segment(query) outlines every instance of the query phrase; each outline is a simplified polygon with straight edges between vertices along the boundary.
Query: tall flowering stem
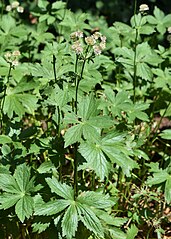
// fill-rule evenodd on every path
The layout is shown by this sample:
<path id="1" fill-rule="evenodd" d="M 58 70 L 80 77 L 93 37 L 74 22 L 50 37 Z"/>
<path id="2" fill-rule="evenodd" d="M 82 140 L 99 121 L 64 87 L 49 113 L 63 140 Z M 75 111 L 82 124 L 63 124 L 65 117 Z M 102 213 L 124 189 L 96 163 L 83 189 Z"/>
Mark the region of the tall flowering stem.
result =
<path id="1" fill-rule="evenodd" d="M 75 72 L 75 97 L 73 100 L 72 104 L 72 108 L 76 115 L 77 115 L 78 111 L 78 95 L 79 85 L 83 77 L 85 66 L 87 60 L 92 58 L 96 55 L 100 55 L 103 49 L 104 50 L 106 46 L 106 37 L 101 34 L 102 33 L 96 32 L 90 36 L 83 38 L 83 32 L 79 31 L 75 32 L 73 32 L 70 36 L 73 43 L 71 49 L 76 53 Z M 74 144 L 74 194 L 75 200 L 78 195 L 78 156 L 77 158 L 78 150 L 78 142 Z M 82 64 L 80 73 L 78 74 L 77 70 L 78 66 L 79 60 L 82 61 Z"/>
<path id="2" fill-rule="evenodd" d="M 137 52 L 137 47 L 138 35 L 138 31 L 136 21 L 136 16 L 135 18 L 137 7 L 137 0 L 135 0 L 134 3 L 134 14 L 135 30 L 136 31 L 135 34 L 134 53 L 133 68 L 134 66 L 133 82 L 133 101 L 135 104 L 136 92 L 137 76 L 137 68 L 136 64 Z"/>
<path id="3" fill-rule="evenodd" d="M 7 90 L 7 86 L 9 82 L 10 77 L 12 68 L 12 64 L 10 61 L 9 72 L 8 70 L 7 80 L 4 90 L 4 92 L 1 104 L 1 132 L 2 134 L 3 124 L 4 112 L 3 112 L 5 100 Z"/>

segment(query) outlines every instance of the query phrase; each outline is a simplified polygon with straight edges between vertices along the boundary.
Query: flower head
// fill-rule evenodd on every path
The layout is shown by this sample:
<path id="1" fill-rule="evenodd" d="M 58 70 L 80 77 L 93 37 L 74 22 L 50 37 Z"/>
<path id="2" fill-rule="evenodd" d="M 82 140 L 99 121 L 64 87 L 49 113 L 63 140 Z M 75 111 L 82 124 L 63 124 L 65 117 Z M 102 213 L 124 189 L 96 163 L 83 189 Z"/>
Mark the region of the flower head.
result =
<path id="1" fill-rule="evenodd" d="M 96 42 L 95 38 L 92 36 L 87 36 L 89 37 L 85 37 L 85 42 L 89 45 L 93 46 Z"/>
<path id="2" fill-rule="evenodd" d="M 100 46 L 96 45 L 94 45 L 93 48 L 95 55 L 100 55 L 102 51 Z"/>
<path id="3" fill-rule="evenodd" d="M 12 10 L 12 6 L 11 5 L 7 5 L 6 7 L 6 11 L 9 12 Z"/>
<path id="4" fill-rule="evenodd" d="M 7 62 L 11 64 L 13 66 L 18 66 L 19 62 L 18 63 L 18 58 L 20 55 L 20 51 L 16 50 L 11 53 L 12 52 L 6 52 L 4 56 Z"/>
<path id="5" fill-rule="evenodd" d="M 12 55 L 15 56 L 20 56 L 20 51 L 16 50 L 14 51 L 13 51 Z"/>
<path id="6" fill-rule="evenodd" d="M 18 59 L 17 61 L 16 59 L 12 61 L 12 66 L 18 66 L 19 64 Z"/>
<path id="7" fill-rule="evenodd" d="M 79 31 L 75 31 L 77 32 L 74 32 L 70 34 L 70 38 L 74 41 L 78 40 L 78 39 L 83 37 L 83 32 Z"/>
<path id="8" fill-rule="evenodd" d="M 167 30 L 169 34 L 171 34 L 171 26 L 170 27 L 169 26 Z"/>
<path id="9" fill-rule="evenodd" d="M 73 43 L 72 48 L 76 53 L 77 54 L 79 55 L 80 54 L 83 52 L 83 48 L 80 42 L 78 41 L 77 41 Z"/>
<path id="10" fill-rule="evenodd" d="M 18 6 L 17 9 L 18 14 L 19 13 L 23 13 L 24 12 L 24 8 L 22 6 Z"/>
<path id="11" fill-rule="evenodd" d="M 149 10 L 149 6 L 146 4 L 141 4 L 139 8 L 140 13 L 141 12 L 144 12 Z"/>
<path id="12" fill-rule="evenodd" d="M 102 35 L 100 32 L 96 32 L 92 35 L 95 40 L 99 39 Z"/>
<path id="13" fill-rule="evenodd" d="M 11 59 L 12 54 L 10 52 L 6 52 L 4 56 L 7 61 L 9 61 L 10 57 Z"/>
<path id="14" fill-rule="evenodd" d="M 18 1 L 14 1 L 13 3 L 12 1 L 11 7 L 13 8 L 17 8 L 19 6 L 19 2 Z"/>

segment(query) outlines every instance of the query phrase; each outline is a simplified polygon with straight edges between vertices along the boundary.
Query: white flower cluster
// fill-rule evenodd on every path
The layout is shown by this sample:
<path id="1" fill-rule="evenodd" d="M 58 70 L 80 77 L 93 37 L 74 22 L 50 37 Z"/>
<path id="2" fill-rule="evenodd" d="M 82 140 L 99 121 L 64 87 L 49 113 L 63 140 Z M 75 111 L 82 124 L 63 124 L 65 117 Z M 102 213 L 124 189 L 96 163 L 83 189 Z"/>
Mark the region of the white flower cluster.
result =
<path id="1" fill-rule="evenodd" d="M 149 6 L 146 4 L 141 4 L 139 8 L 139 10 L 142 14 L 143 13 L 149 10 Z"/>
<path id="2" fill-rule="evenodd" d="M 6 11 L 9 12 L 13 10 L 14 9 L 18 10 L 17 11 L 17 12 L 22 13 L 24 12 L 24 8 L 21 6 L 20 5 L 18 1 L 15 1 L 10 4 L 12 5 L 7 5 L 6 7 Z"/>
<path id="3" fill-rule="evenodd" d="M 106 46 L 106 37 L 104 36 L 99 32 L 96 32 L 90 36 L 84 38 L 85 43 L 89 46 L 92 47 L 93 51 L 95 55 L 100 55 L 103 49 L 104 50 Z M 79 31 L 78 31 L 71 33 L 70 37 L 73 41 L 72 49 L 77 53 L 75 54 L 79 54 L 83 53 L 83 49 L 84 50 L 82 45 L 81 38 L 83 38 L 83 32 Z"/>
<path id="4" fill-rule="evenodd" d="M 4 56 L 7 62 L 8 62 L 13 66 L 18 66 L 19 62 L 18 63 L 18 58 L 20 55 L 20 51 L 16 50 L 11 53 L 12 52 L 6 52 Z"/>

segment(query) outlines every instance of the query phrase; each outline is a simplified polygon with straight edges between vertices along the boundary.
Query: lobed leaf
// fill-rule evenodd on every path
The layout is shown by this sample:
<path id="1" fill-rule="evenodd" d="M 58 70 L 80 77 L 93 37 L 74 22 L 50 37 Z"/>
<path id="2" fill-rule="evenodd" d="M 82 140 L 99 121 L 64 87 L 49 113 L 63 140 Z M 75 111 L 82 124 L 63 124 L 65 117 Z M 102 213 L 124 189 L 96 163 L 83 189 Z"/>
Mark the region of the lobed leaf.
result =
<path id="1" fill-rule="evenodd" d="M 64 183 L 58 182 L 58 180 L 54 177 L 50 178 L 47 178 L 45 179 L 52 192 L 56 193 L 57 195 L 65 199 L 72 200 L 74 200 L 74 192 L 73 188 Z"/>

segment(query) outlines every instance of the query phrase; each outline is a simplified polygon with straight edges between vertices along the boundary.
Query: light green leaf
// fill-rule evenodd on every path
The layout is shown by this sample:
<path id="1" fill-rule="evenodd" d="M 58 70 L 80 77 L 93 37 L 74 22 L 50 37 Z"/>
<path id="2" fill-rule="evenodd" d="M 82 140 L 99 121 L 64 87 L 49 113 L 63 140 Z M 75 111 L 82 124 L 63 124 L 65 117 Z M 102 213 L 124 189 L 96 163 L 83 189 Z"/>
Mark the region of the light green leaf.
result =
<path id="1" fill-rule="evenodd" d="M 17 215 L 21 222 L 24 222 L 25 218 L 29 218 L 32 214 L 33 210 L 33 200 L 31 196 L 27 195 L 23 195 L 23 197 L 16 203 L 15 207 L 15 211 Z"/>
<path id="2" fill-rule="evenodd" d="M 3 193 L 0 197 L 0 203 L 3 209 L 7 209 L 15 205 L 21 197 L 19 194 L 12 194 L 12 195 L 9 193 Z"/>
<path id="3" fill-rule="evenodd" d="M 12 118 L 14 113 L 15 113 L 21 118 L 25 113 L 34 114 L 34 112 L 37 108 L 38 107 L 37 102 L 38 100 L 36 96 L 34 95 L 24 93 L 22 94 L 14 94 L 12 89 L 9 89 L 6 97 L 5 98 L 4 106 L 3 110 L 5 114 L 7 114 L 9 118 Z"/>
<path id="4" fill-rule="evenodd" d="M 92 93 L 91 95 L 89 95 L 83 98 L 81 102 L 80 102 L 78 106 L 79 110 L 78 111 L 78 115 L 80 115 L 81 116 L 83 121 L 85 121 L 91 117 L 96 116 L 97 116 L 97 108 L 98 104 L 93 95 Z"/>
<path id="5" fill-rule="evenodd" d="M 171 175 L 169 175 L 166 181 L 165 188 L 165 193 L 164 191 L 165 198 L 167 203 L 170 204 L 171 202 Z"/>
<path id="6" fill-rule="evenodd" d="M 24 193 L 28 191 L 27 188 L 29 183 L 30 177 L 30 169 L 27 165 L 26 167 L 26 164 L 21 164 L 23 165 L 19 165 L 16 169 L 13 176 L 15 179 L 17 183 L 19 188 L 20 188 L 20 191 Z"/>
<path id="7" fill-rule="evenodd" d="M 128 229 L 127 234 L 127 235 L 126 239 L 133 239 L 137 236 L 138 232 L 138 228 L 134 225 L 130 225 L 132 226 Z"/>
<path id="8" fill-rule="evenodd" d="M 12 140 L 9 136 L 5 135 L 0 135 L 0 144 L 7 144 L 12 142 Z"/>
<path id="9" fill-rule="evenodd" d="M 54 177 L 50 178 L 47 178 L 45 179 L 52 192 L 56 193 L 57 195 L 63 198 L 71 200 L 74 200 L 74 192 L 73 188 L 64 183 L 58 182 L 58 180 Z"/>
<path id="10" fill-rule="evenodd" d="M 65 235 L 67 239 L 72 239 L 75 235 L 76 229 L 77 231 L 78 223 L 78 218 L 77 209 L 74 201 L 73 204 L 70 205 L 67 209 L 62 220 L 62 234 L 64 237 Z"/>
<path id="11" fill-rule="evenodd" d="M 110 165 L 100 147 L 98 144 L 94 144 L 91 142 L 82 142 L 79 147 L 79 151 L 81 154 L 85 159 L 93 170 L 96 172 L 97 176 L 99 176 L 101 180 L 108 176 L 109 170 Z"/>
<path id="12" fill-rule="evenodd" d="M 163 131 L 159 134 L 161 137 L 161 138 L 169 140 L 171 140 L 171 129 L 167 129 Z"/>
<path id="13" fill-rule="evenodd" d="M 104 233 L 103 228 L 101 224 L 99 219 L 98 219 L 93 211 L 87 206 L 83 204 L 77 203 L 77 208 L 80 219 L 88 230 L 92 231 L 95 235 L 100 235 L 98 236 L 104 237 Z"/>
<path id="14" fill-rule="evenodd" d="M 83 124 L 80 123 L 80 124 L 70 127 L 67 131 L 64 136 L 65 142 L 65 146 L 64 146 L 65 148 L 69 146 L 70 145 L 75 144 L 73 143 L 79 142 L 81 141 L 81 137 L 83 132 Z"/>
<path id="15" fill-rule="evenodd" d="M 47 223 L 43 223 L 39 222 L 40 223 L 34 223 L 32 224 L 33 230 L 33 232 L 37 232 L 40 233 L 44 231 L 49 227 L 50 223 L 51 222 Z"/>
<path id="16" fill-rule="evenodd" d="M 54 164 L 50 161 L 46 162 L 44 162 L 39 166 L 37 170 L 40 174 L 52 172 L 52 170 L 55 170 L 56 168 Z"/>
<path id="17" fill-rule="evenodd" d="M 1 190 L 2 190 L 6 192 L 14 194 L 14 193 L 16 194 L 20 193 L 20 189 L 13 176 L 12 176 L 8 174 L 0 174 L 0 186 Z"/>
<path id="18" fill-rule="evenodd" d="M 115 204 L 110 198 L 108 195 L 105 195 L 101 193 L 91 191 L 87 191 L 82 193 L 78 196 L 77 201 L 82 204 L 84 204 L 90 207 L 94 207 L 100 209 L 110 208 Z"/>
<path id="19" fill-rule="evenodd" d="M 57 200 L 53 201 L 50 201 L 46 203 L 42 202 L 44 203 L 38 203 L 38 200 L 37 202 L 35 198 L 35 213 L 33 214 L 38 215 L 44 215 L 48 216 L 56 214 L 62 211 L 67 207 L 70 205 L 70 201 L 62 199 Z"/>
<path id="20" fill-rule="evenodd" d="M 149 185 L 153 185 L 162 183 L 166 181 L 169 175 L 167 172 L 168 171 L 162 170 L 159 172 L 157 172 L 153 174 L 153 177 L 149 177 L 147 180 L 147 184 Z"/>

